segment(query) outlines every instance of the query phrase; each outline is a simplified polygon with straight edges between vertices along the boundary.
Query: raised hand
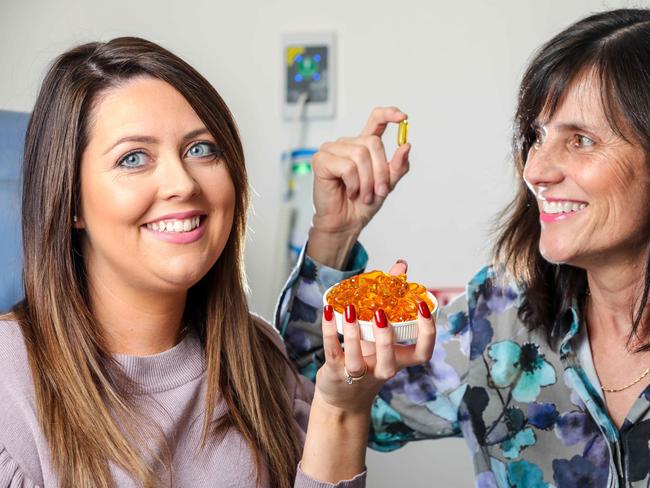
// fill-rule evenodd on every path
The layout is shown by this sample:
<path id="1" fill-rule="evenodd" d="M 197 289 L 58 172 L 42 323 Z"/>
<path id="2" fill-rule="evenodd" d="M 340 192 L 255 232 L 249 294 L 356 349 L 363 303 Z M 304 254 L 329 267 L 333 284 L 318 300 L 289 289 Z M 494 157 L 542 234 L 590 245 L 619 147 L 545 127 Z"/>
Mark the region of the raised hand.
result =
<path id="1" fill-rule="evenodd" d="M 317 261 L 338 268 L 342 266 L 361 231 L 381 207 L 385 199 L 399 181 L 409 170 L 408 156 L 411 147 L 408 143 L 398 147 L 389 161 L 381 138 L 389 123 L 399 123 L 408 117 L 396 107 L 380 107 L 373 110 L 363 131 L 356 137 L 343 137 L 333 142 L 325 142 L 313 157 L 314 183 L 314 203 L 315 211 L 310 232 L 308 254 Z"/>

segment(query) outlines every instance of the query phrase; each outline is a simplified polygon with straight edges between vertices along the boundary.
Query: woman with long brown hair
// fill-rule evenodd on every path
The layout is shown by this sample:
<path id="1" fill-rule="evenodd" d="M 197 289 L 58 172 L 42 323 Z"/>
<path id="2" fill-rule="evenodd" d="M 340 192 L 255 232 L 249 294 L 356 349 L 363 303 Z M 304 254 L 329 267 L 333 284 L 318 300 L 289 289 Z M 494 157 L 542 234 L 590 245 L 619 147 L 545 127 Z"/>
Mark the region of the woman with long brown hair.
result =
<path id="1" fill-rule="evenodd" d="M 34 108 L 27 133 L 23 170 L 23 240 L 25 298 L 0 325 L 0 487 L 249 487 L 331 486 L 363 486 L 364 454 L 371 402 L 384 380 L 357 381 L 351 390 L 342 373 L 349 351 L 331 355 L 317 387 L 306 439 L 305 432 L 313 390 L 298 379 L 274 330 L 248 311 L 242 260 L 248 192 L 242 147 L 232 115 L 213 87 L 187 63 L 153 43 L 135 38 L 119 38 L 106 43 L 85 44 L 60 55 L 47 74 Z M 432 321 L 422 318 L 422 326 L 430 332 L 421 342 L 423 357 L 432 350 Z"/>

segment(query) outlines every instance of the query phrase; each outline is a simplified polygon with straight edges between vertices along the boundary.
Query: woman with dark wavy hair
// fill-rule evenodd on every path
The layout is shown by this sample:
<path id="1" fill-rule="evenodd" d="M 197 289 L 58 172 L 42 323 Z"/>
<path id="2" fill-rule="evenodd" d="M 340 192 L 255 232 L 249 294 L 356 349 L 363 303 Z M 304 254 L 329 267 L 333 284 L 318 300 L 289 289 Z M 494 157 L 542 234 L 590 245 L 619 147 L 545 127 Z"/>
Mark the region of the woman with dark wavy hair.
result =
<path id="1" fill-rule="evenodd" d="M 650 483 L 650 330 L 648 307 L 650 282 L 650 10 L 630 9 L 598 13 L 575 23 L 546 43 L 534 56 L 522 80 L 515 118 L 513 152 L 519 178 L 517 196 L 503 214 L 492 263 L 469 280 L 465 295 L 442 310 L 437 319 L 437 339 L 432 361 L 398 373 L 383 389 L 373 407 L 370 446 L 387 452 L 413 440 L 463 435 L 472 454 L 477 487 L 647 487 Z M 315 158 L 315 213 L 306 255 L 282 297 L 291 313 L 277 316 L 291 355 L 304 372 L 312 369 L 321 340 L 309 315 L 321 307 L 314 280 L 324 287 L 343 276 L 360 272 L 368 258 L 355 240 L 408 166 L 408 145 L 402 146 L 388 163 L 380 139 L 387 124 L 401 121 L 407 116 L 395 108 L 376 108 L 361 136 L 324 144 Z"/>
<path id="2" fill-rule="evenodd" d="M 371 403 L 384 381 L 359 383 L 352 394 L 341 373 L 345 362 L 343 354 L 330 358 L 322 372 L 308 415 L 314 387 L 302 383 L 289 361 L 277 332 L 248 310 L 243 269 L 243 247 L 248 199 L 248 185 L 241 142 L 231 113 L 212 85 L 183 60 L 157 45 L 139 38 L 119 38 L 106 43 L 90 43 L 72 49 L 56 59 L 43 82 L 27 131 L 23 170 L 23 242 L 25 298 L 0 325 L 0 488 L 61 487 L 294 487 L 364 487 L 364 455 Z M 433 322 L 421 319 L 430 339 L 419 341 L 430 357 L 433 346 Z"/>

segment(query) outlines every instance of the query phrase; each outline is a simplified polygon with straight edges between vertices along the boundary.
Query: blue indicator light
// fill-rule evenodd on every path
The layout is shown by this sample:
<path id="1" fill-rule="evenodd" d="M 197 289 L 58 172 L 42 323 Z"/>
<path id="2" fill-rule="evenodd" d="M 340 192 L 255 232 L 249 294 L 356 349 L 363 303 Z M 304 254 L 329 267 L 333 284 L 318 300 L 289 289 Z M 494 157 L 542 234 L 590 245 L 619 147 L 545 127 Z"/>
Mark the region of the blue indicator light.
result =
<path id="1" fill-rule="evenodd" d="M 295 62 L 298 63 L 302 62 L 303 58 L 303 56 L 299 54 L 300 55 L 297 55 L 294 59 Z"/>
<path id="2" fill-rule="evenodd" d="M 322 57 L 318 54 L 315 54 L 313 57 L 314 62 L 318 63 L 319 61 L 320 63 L 321 58 Z"/>
<path id="3" fill-rule="evenodd" d="M 294 77 L 295 82 L 300 83 L 303 79 L 302 75 L 300 74 L 296 74 Z"/>
<path id="4" fill-rule="evenodd" d="M 315 73 L 312 75 L 312 79 L 316 81 L 320 80 L 321 76 L 319 73 Z"/>

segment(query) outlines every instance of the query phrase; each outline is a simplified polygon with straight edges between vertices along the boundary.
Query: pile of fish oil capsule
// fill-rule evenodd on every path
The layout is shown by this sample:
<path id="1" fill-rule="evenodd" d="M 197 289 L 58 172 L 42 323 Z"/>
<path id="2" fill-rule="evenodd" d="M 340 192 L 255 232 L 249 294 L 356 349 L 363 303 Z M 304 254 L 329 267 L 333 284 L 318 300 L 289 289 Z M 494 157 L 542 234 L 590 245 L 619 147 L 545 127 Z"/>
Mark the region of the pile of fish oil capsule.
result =
<path id="1" fill-rule="evenodd" d="M 380 308 L 384 310 L 389 321 L 394 323 L 415 320 L 417 316 L 419 302 L 424 301 L 432 312 L 433 310 L 433 303 L 427 295 L 426 288 L 420 284 L 407 282 L 406 273 L 395 276 L 375 270 L 342 281 L 331 289 L 327 296 L 327 301 L 338 313 L 343 313 L 347 305 L 354 305 L 359 320 L 371 321 L 376 310 Z"/>

